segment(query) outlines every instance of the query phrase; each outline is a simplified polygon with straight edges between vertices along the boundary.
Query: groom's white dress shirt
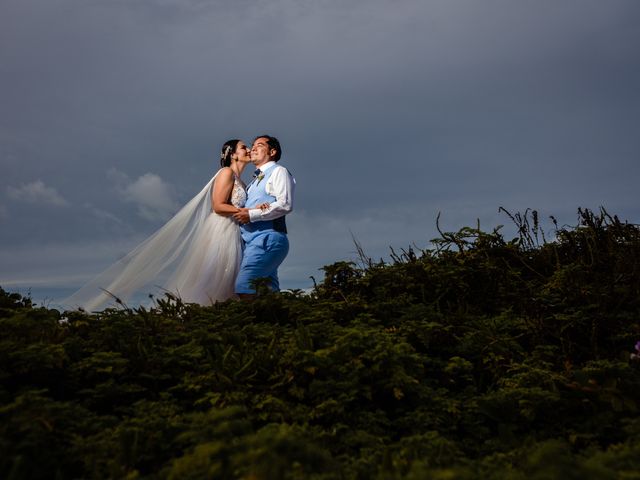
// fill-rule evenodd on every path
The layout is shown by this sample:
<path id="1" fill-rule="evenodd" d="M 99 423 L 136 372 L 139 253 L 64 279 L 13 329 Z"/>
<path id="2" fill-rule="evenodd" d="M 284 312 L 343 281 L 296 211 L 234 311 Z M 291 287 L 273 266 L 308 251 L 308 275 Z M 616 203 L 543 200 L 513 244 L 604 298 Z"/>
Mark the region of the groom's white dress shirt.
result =
<path id="1" fill-rule="evenodd" d="M 275 161 L 270 161 L 260 167 L 261 172 L 265 172 L 271 168 L 275 169 L 269 177 L 265 186 L 266 193 L 276 198 L 276 200 L 270 204 L 268 208 L 264 210 L 258 209 L 249 209 L 250 222 L 272 220 L 281 217 L 291 212 L 293 208 L 293 197 L 295 186 L 295 180 L 285 167 L 278 165 Z M 249 186 L 248 191 L 259 181 L 256 178 Z"/>

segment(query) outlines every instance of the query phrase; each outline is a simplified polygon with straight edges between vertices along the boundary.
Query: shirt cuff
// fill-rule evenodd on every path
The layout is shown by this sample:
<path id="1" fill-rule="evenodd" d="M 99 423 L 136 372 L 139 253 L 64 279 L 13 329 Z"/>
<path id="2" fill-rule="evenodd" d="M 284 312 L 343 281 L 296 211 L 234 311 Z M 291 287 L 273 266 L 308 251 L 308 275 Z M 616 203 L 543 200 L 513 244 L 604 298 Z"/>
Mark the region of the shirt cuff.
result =
<path id="1" fill-rule="evenodd" d="M 261 219 L 262 210 L 260 209 L 249 209 L 248 214 L 249 212 L 250 222 L 260 221 Z"/>

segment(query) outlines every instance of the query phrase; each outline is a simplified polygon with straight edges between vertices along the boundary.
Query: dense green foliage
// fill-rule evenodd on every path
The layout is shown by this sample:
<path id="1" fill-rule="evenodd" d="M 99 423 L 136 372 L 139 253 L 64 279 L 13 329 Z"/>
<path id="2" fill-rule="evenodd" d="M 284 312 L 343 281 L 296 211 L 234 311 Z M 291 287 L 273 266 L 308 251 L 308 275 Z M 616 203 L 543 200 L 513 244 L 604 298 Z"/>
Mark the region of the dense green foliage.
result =
<path id="1" fill-rule="evenodd" d="M 325 267 L 325 278 L 309 293 L 264 294 L 250 304 L 232 301 L 210 307 L 186 305 L 171 296 L 157 301 L 157 309 L 110 309 L 95 315 L 38 308 L 28 300 L 0 289 L 0 478 L 74 478 L 417 479 L 428 478 L 591 479 L 640 478 L 640 364 L 633 354 L 640 335 L 640 229 L 606 214 L 581 211 L 577 228 L 558 228 L 552 241 L 544 240 L 535 213 L 511 216 L 519 228 L 518 238 L 507 242 L 498 229 L 488 234 L 472 227 L 441 235 L 430 250 L 393 253 L 390 264 L 363 259 L 361 266 L 345 261 Z"/>

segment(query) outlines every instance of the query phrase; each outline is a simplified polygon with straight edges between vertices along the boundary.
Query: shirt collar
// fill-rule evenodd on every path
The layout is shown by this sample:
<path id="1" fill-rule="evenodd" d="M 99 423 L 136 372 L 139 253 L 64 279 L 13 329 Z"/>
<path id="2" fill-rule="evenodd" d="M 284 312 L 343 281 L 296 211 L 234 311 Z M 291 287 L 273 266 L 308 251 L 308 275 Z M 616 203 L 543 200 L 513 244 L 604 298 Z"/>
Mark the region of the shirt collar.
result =
<path id="1" fill-rule="evenodd" d="M 264 173 L 265 172 L 277 163 L 274 161 L 270 161 L 260 166 L 262 167 L 258 167 L 259 170 Z"/>

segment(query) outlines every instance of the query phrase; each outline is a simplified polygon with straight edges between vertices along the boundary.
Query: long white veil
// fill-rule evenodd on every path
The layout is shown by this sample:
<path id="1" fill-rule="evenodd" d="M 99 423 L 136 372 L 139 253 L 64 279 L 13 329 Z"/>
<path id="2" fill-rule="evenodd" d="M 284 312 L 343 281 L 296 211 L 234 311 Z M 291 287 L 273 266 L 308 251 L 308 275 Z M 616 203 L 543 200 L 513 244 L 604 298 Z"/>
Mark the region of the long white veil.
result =
<path id="1" fill-rule="evenodd" d="M 211 196 L 213 183 L 217 173 L 200 192 L 181 209 L 163 226 L 140 244 L 132 251 L 62 302 L 66 308 L 82 308 L 87 311 L 92 311 L 104 306 L 116 297 L 126 303 L 134 293 L 162 282 L 161 288 L 180 294 L 171 288 L 176 288 L 181 279 L 176 279 L 176 273 L 183 276 L 189 265 L 194 263 L 193 255 L 203 248 L 201 234 L 206 221 L 211 215 Z M 215 222 L 224 223 L 227 230 L 238 228 L 230 218 L 213 214 Z M 229 270 L 225 264 L 221 270 Z M 218 239 L 221 243 L 225 239 Z"/>

